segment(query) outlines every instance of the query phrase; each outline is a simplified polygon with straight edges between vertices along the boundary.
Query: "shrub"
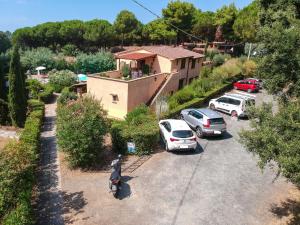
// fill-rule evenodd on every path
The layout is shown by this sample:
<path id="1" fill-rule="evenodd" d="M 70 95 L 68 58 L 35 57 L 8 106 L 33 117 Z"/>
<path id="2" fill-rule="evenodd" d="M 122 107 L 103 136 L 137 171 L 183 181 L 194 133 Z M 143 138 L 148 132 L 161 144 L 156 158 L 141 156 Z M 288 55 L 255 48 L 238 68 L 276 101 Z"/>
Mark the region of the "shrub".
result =
<path id="1" fill-rule="evenodd" d="M 53 87 L 55 92 L 61 92 L 61 90 L 65 87 L 69 87 L 77 82 L 77 78 L 75 74 L 71 71 L 67 70 L 56 71 L 54 70 L 49 73 L 49 82 L 52 86 Z"/>
<path id="2" fill-rule="evenodd" d="M 79 52 L 78 47 L 72 44 L 65 44 L 67 45 L 63 46 L 62 51 L 65 56 L 76 56 Z"/>
<path id="3" fill-rule="evenodd" d="M 128 65 L 126 64 L 122 67 L 121 71 L 122 75 L 124 78 L 128 78 L 128 77 L 130 74 L 130 69 Z"/>
<path id="4" fill-rule="evenodd" d="M 210 76 L 212 72 L 212 69 L 210 67 L 206 66 L 202 67 L 202 68 L 200 72 L 200 77 L 202 78 L 206 78 Z"/>
<path id="5" fill-rule="evenodd" d="M 182 104 L 193 99 L 195 95 L 194 92 L 191 87 L 187 86 L 173 95 L 172 95 L 169 100 L 169 108 L 172 109 L 178 105 Z"/>
<path id="6" fill-rule="evenodd" d="M 57 102 L 59 103 L 57 104 L 66 104 L 68 101 L 73 100 L 77 100 L 78 97 L 77 97 L 76 93 L 69 91 L 71 90 L 67 87 L 65 87 L 62 91 L 60 97 L 59 97 Z"/>
<path id="7" fill-rule="evenodd" d="M 34 224 L 33 212 L 31 204 L 32 196 L 32 190 L 35 183 L 35 168 L 38 157 L 39 143 L 39 137 L 41 128 L 44 109 L 44 105 L 36 100 L 28 101 L 31 110 L 29 115 L 26 120 L 24 128 L 20 135 L 19 141 L 13 141 L 8 144 L 0 154 L 0 219 L 0 223 L 4 225 L 13 224 Z"/>
<path id="8" fill-rule="evenodd" d="M 111 132 L 113 146 L 114 150 L 122 154 L 127 153 L 127 142 L 134 142 L 136 147 L 136 154 L 141 155 L 148 154 L 152 152 L 158 141 L 159 132 L 158 128 L 157 121 L 154 114 L 150 112 L 150 109 L 144 105 L 141 105 L 136 108 L 126 116 L 125 121 L 115 121 L 112 123 Z"/>
<path id="9" fill-rule="evenodd" d="M 248 60 L 244 62 L 243 65 L 242 71 L 243 75 L 247 76 L 245 77 L 250 77 L 254 76 L 255 72 L 257 68 L 257 64 L 252 60 Z"/>
<path id="10" fill-rule="evenodd" d="M 207 49 L 206 53 L 205 57 L 206 55 L 206 58 L 210 59 L 208 60 L 213 60 L 214 56 L 217 54 L 219 54 L 219 51 L 216 49 L 210 48 L 212 49 Z"/>
<path id="11" fill-rule="evenodd" d="M 36 72 L 35 68 L 41 66 L 47 67 L 46 68 L 47 70 L 51 70 L 55 68 L 55 56 L 53 52 L 49 49 L 44 47 L 40 47 L 40 48 L 29 50 L 27 50 L 21 53 L 21 61 L 22 65 L 26 70 L 30 70 L 31 72 L 36 73 Z"/>
<path id="12" fill-rule="evenodd" d="M 40 100 L 45 103 L 49 103 L 51 100 L 53 96 L 54 88 L 51 86 L 53 85 L 47 84 L 43 86 L 43 88 L 42 93 L 41 91 L 38 95 L 39 100 Z"/>
<path id="13" fill-rule="evenodd" d="M 101 108 L 101 103 L 92 97 L 88 96 L 87 97 L 81 98 L 76 101 L 69 102 L 67 105 L 59 104 L 57 112 L 57 133 L 58 143 L 60 150 L 66 153 L 66 158 L 68 163 L 71 168 L 81 167 L 82 168 L 88 168 L 94 165 L 99 159 L 99 157 L 103 149 L 103 138 L 107 131 L 106 112 Z"/>
<path id="14" fill-rule="evenodd" d="M 88 73 L 98 73 L 106 71 L 115 70 L 116 68 L 115 60 L 112 54 L 107 52 L 99 52 L 95 54 L 87 54 L 83 53 L 79 54 L 76 58 L 76 66 L 75 66 L 77 70 L 85 74 Z"/>
<path id="15" fill-rule="evenodd" d="M 26 90 L 27 88 L 29 98 L 37 99 L 40 92 L 41 91 L 43 90 L 43 86 L 38 80 L 34 79 L 27 79 L 26 82 Z"/>

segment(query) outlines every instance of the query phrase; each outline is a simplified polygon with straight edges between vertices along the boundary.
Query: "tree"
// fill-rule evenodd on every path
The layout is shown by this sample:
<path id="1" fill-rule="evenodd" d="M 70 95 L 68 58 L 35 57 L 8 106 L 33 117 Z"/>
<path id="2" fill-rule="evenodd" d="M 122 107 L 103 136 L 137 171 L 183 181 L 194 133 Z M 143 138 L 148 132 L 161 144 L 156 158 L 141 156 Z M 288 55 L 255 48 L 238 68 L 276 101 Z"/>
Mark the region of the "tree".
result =
<path id="1" fill-rule="evenodd" d="M 243 9 L 239 12 L 235 21 L 233 25 L 233 28 L 235 35 L 245 42 L 253 42 L 256 40 L 256 36 L 259 25 L 259 20 L 258 11 L 259 13 L 258 1 L 253 1 L 252 3 Z"/>
<path id="2" fill-rule="evenodd" d="M 166 44 L 171 43 L 175 38 L 176 40 L 176 32 L 172 29 L 169 28 L 169 27 L 163 19 L 158 19 L 152 21 L 146 25 L 145 24 L 144 31 L 144 32 L 150 40 L 152 42 L 156 44 L 162 44 L 160 43 Z"/>
<path id="3" fill-rule="evenodd" d="M 123 46 L 124 44 L 124 40 L 127 44 L 129 41 L 129 43 L 138 38 L 137 36 L 139 35 L 138 32 L 141 31 L 141 23 L 137 20 L 135 16 L 132 12 L 126 10 L 122 10 L 117 16 L 113 26 L 114 26 L 114 29 L 117 34 L 117 35 L 121 41 L 121 45 Z"/>
<path id="4" fill-rule="evenodd" d="M 92 46 L 103 47 L 110 46 L 113 42 L 113 28 L 111 24 L 108 21 L 104 20 L 100 20 L 96 19 L 96 20 L 89 21 L 84 24 L 85 28 L 85 30 L 84 39 Z"/>
<path id="5" fill-rule="evenodd" d="M 164 19 L 168 22 L 166 23 L 174 25 L 183 30 L 187 32 L 191 32 L 194 22 L 194 21 L 196 10 L 193 4 L 186 2 L 182 2 L 178 0 L 174 1 L 170 1 L 165 9 L 162 10 L 162 12 Z M 181 42 L 188 39 L 186 35 L 182 32 L 177 30 L 177 41 Z M 169 25 L 172 29 L 174 28 L 170 25 Z"/>
<path id="6" fill-rule="evenodd" d="M 5 33 L 1 31 L 0 32 L 0 53 L 4 53 L 11 47 L 11 43 L 9 38 L 6 33 Z"/>
<path id="7" fill-rule="evenodd" d="M 269 92 L 273 94 L 283 93 L 288 97 L 300 97 L 300 50 L 295 46 L 298 46 L 300 42 L 300 23 L 298 12 L 295 10 L 297 9 L 293 3 L 288 4 L 284 4 L 280 1 L 275 1 L 275 2 L 266 6 L 267 8 L 262 7 L 262 11 L 260 14 L 260 19 L 261 27 L 258 33 L 259 39 L 263 45 L 265 54 L 260 61 L 257 72 L 260 77 L 265 79 L 265 86 Z"/>
<path id="8" fill-rule="evenodd" d="M 205 40 L 210 41 L 214 41 L 215 31 L 216 33 L 216 27 L 214 23 L 214 13 L 212 12 L 202 12 L 199 10 L 198 10 L 195 15 L 195 23 L 192 30 L 193 34 Z"/>
<path id="9" fill-rule="evenodd" d="M 224 6 L 216 11 L 215 16 L 215 24 L 217 27 L 217 31 L 220 32 L 221 30 L 222 34 L 221 36 L 226 40 L 228 40 L 232 41 L 236 39 L 234 33 L 233 29 L 233 25 L 237 15 L 238 11 L 234 4 L 233 3 L 227 6 Z"/>
<path id="10" fill-rule="evenodd" d="M 13 125 L 19 127 L 23 127 L 26 119 L 27 104 L 25 84 L 25 75 L 24 75 L 20 61 L 19 48 L 18 46 L 15 46 L 12 53 L 10 65 L 9 76 L 9 86 L 8 103 L 10 118 L 12 122 Z"/>
<path id="11" fill-rule="evenodd" d="M 6 123 L 8 118 L 7 117 L 8 112 L 7 103 L 7 97 L 6 86 L 5 84 L 6 82 L 4 68 L 4 60 L 0 59 L 0 124 L 3 125 Z"/>
<path id="12" fill-rule="evenodd" d="M 256 119 L 251 122 L 253 130 L 244 131 L 240 134 L 242 143 L 246 146 L 249 151 L 258 155 L 260 159 L 259 165 L 263 168 L 265 166 L 270 163 L 276 162 L 280 173 L 281 173 L 291 181 L 299 185 L 300 183 L 300 112 L 300 102 L 291 102 L 281 106 L 278 113 L 274 115 L 273 114 L 271 105 L 264 104 L 261 108 L 251 110 L 251 118 Z"/>
<path id="13" fill-rule="evenodd" d="M 77 79 L 76 75 L 71 71 L 67 70 L 56 71 L 54 70 L 49 73 L 49 82 L 54 89 L 55 92 L 61 92 L 65 87 L 69 87 L 76 83 Z"/>
<path id="14" fill-rule="evenodd" d="M 107 131 L 106 113 L 101 106 L 102 103 L 89 96 L 79 99 L 76 101 L 72 101 L 67 104 L 59 104 L 57 112 L 57 134 L 60 150 L 66 153 L 66 158 L 70 167 L 74 168 L 75 167 L 88 168 L 94 165 L 99 161 L 99 157 L 103 149 L 103 138 Z"/>

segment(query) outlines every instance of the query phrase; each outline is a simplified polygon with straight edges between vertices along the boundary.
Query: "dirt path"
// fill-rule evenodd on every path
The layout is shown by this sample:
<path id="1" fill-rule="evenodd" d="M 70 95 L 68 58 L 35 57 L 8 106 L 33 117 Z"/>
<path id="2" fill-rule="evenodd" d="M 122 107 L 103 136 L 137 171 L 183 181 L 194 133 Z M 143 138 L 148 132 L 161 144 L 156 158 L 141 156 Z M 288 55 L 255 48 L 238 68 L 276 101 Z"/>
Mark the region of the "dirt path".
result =
<path id="1" fill-rule="evenodd" d="M 61 189 L 61 180 L 59 163 L 57 151 L 55 122 L 56 120 L 56 96 L 51 104 L 46 104 L 45 109 L 45 115 L 44 122 L 41 135 L 41 149 L 39 166 L 38 177 L 38 190 L 36 205 L 35 210 L 37 219 L 36 224 L 47 225 L 59 225 L 64 224 L 62 215 L 63 209 L 63 199 Z"/>

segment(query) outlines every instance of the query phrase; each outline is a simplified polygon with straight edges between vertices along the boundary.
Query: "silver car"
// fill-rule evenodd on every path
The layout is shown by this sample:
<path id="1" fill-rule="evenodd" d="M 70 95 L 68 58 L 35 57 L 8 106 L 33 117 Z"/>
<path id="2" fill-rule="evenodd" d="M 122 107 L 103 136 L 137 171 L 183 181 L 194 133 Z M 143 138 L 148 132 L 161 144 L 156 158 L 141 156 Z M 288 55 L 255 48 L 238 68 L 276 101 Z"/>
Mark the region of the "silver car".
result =
<path id="1" fill-rule="evenodd" d="M 198 137 L 202 137 L 206 135 L 222 135 L 226 130 L 226 123 L 222 116 L 217 112 L 214 111 L 210 109 L 202 108 L 204 109 L 186 109 L 181 111 L 181 119 L 185 120 L 189 126 L 196 130 L 196 133 Z"/>

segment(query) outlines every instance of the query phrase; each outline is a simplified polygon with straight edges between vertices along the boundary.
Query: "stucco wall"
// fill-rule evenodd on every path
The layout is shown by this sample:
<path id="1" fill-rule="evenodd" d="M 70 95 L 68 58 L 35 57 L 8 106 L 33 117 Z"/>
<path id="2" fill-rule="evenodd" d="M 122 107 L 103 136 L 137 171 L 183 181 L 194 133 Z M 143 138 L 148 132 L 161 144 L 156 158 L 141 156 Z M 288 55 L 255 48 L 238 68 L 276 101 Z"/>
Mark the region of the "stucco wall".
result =
<path id="1" fill-rule="evenodd" d="M 128 82 L 128 111 L 130 111 L 134 109 L 134 108 L 142 103 L 147 103 L 156 92 L 161 85 L 164 80 L 166 79 L 167 75 L 167 74 L 162 73 L 164 74 L 158 74 L 132 80 Z"/>
<path id="2" fill-rule="evenodd" d="M 112 117 L 120 118 L 124 118 L 124 115 L 125 117 L 127 113 L 128 91 L 128 83 L 122 80 L 114 80 L 107 78 L 100 78 L 88 76 L 87 83 L 87 92 L 92 95 L 95 96 L 96 99 L 101 100 L 104 109 L 108 111 L 108 115 Z M 114 94 L 118 96 L 118 101 L 113 102 L 113 98 L 112 94 Z"/>

